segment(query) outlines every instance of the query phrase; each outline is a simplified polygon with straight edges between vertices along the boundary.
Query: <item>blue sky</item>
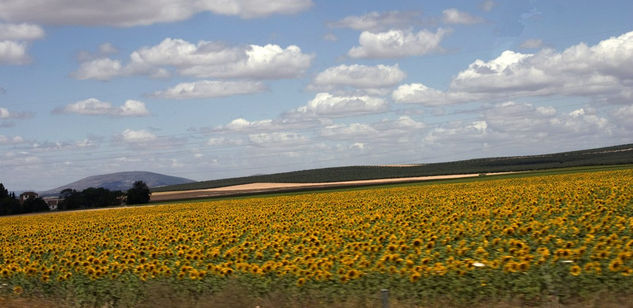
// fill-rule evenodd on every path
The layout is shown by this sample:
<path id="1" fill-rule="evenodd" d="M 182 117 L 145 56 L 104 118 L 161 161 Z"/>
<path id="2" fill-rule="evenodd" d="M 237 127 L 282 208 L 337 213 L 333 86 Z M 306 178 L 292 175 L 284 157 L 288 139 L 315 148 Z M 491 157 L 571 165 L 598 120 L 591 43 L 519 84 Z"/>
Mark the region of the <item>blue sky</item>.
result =
<path id="1" fill-rule="evenodd" d="M 11 190 L 45 190 L 91 175 L 121 171 L 144 170 L 201 180 L 332 166 L 422 163 L 493 156 L 535 154 L 620 144 L 633 142 L 633 3 L 629 1 L 348 1 L 274 0 L 83 1 L 59 0 L 32 1 L 8 0 L 0 2 L 0 181 Z"/>

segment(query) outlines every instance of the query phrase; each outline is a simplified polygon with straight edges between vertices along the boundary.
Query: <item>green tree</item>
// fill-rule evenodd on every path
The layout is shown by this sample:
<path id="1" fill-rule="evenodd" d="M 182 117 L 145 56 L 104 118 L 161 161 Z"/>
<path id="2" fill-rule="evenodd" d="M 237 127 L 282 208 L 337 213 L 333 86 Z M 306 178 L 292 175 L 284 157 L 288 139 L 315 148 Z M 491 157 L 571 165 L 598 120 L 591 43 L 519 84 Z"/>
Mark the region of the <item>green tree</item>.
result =
<path id="1" fill-rule="evenodd" d="M 68 188 L 61 191 L 60 195 L 64 200 L 60 202 L 59 207 L 62 210 L 69 210 L 83 208 L 85 203 L 83 196 L 81 193 L 73 189 Z"/>
<path id="2" fill-rule="evenodd" d="M 50 210 L 48 206 L 45 201 L 41 198 L 29 198 L 25 200 L 24 201 L 22 205 L 22 212 L 24 213 L 41 212 L 48 211 Z"/>
<path id="3" fill-rule="evenodd" d="M 127 204 L 141 204 L 149 202 L 151 193 L 146 183 L 142 181 L 137 181 L 132 185 L 134 186 L 127 191 Z"/>
<path id="4" fill-rule="evenodd" d="M 20 203 L 16 198 L 14 193 L 9 193 L 2 183 L 0 183 L 0 215 L 6 215 L 17 214 L 21 213 Z"/>

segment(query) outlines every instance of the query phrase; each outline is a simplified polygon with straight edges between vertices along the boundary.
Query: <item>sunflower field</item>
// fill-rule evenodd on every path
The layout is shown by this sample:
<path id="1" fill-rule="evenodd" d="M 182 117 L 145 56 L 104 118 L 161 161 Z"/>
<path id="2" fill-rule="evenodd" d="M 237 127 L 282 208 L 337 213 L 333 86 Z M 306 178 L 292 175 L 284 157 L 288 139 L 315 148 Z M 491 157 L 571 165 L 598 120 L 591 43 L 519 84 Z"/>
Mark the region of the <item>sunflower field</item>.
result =
<path id="1" fill-rule="evenodd" d="M 432 183 L 311 193 L 175 203 L 151 206 L 5 217 L 0 217 L 0 298 L 38 297 L 62 299 L 67 303 L 82 306 L 134 306 L 148 296 L 149 286 L 160 284 L 174 294 L 195 298 L 237 285 L 258 296 L 280 292 L 299 300 L 304 296 L 317 297 L 322 304 L 351 298 L 371 298 L 381 289 L 389 289 L 392 298 L 421 304 L 439 301 L 462 304 L 518 298 L 523 303 L 540 303 L 553 299 L 563 302 L 603 294 L 630 294 L 633 290 L 633 168 L 620 170 L 539 176 L 523 176 L 460 182 Z"/>

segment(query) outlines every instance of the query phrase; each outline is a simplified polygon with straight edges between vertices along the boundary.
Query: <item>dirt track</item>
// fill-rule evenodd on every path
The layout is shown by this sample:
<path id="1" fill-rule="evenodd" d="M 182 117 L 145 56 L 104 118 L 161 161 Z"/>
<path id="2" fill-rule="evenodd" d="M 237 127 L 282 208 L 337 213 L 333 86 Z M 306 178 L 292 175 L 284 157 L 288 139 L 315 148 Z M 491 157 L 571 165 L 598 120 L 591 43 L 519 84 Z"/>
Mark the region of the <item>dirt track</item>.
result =
<path id="1" fill-rule="evenodd" d="M 255 183 L 222 187 L 217 188 L 181 191 L 156 192 L 151 194 L 151 202 L 163 201 L 212 197 L 250 194 L 270 192 L 275 192 L 292 191 L 304 189 L 313 189 L 360 186 L 382 184 L 412 182 L 433 180 L 450 179 L 476 177 L 480 174 L 460 174 L 456 175 L 447 175 L 381 179 L 318 183 Z M 502 172 L 498 173 L 486 173 L 486 175 L 494 175 L 510 173 L 513 172 Z"/>

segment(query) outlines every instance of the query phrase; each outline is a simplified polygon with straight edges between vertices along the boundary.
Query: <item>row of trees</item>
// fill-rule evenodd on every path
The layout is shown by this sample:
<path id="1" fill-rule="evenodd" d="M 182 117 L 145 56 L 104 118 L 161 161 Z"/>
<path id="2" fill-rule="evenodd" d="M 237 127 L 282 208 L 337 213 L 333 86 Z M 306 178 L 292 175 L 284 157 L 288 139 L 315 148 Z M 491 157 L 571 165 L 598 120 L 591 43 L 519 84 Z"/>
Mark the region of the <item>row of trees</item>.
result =
<path id="1" fill-rule="evenodd" d="M 28 213 L 48 211 L 49 207 L 43 199 L 39 198 L 28 198 L 21 203 L 16 197 L 14 193 L 9 193 L 2 183 L 0 183 L 0 215 L 8 215 Z"/>
<path id="2" fill-rule="evenodd" d="M 61 201 L 58 205 L 58 210 L 66 210 L 96 208 L 125 204 L 139 204 L 148 203 L 150 198 L 151 193 L 147 185 L 142 181 L 136 181 L 133 185 L 127 192 L 117 191 L 113 191 L 103 188 L 89 188 L 79 191 L 72 189 L 66 189 L 61 191 L 60 195 Z M 9 193 L 2 183 L 0 183 L 0 215 L 7 215 L 50 211 L 45 201 L 41 198 L 30 197 L 22 202 L 16 198 L 15 193 Z"/>

